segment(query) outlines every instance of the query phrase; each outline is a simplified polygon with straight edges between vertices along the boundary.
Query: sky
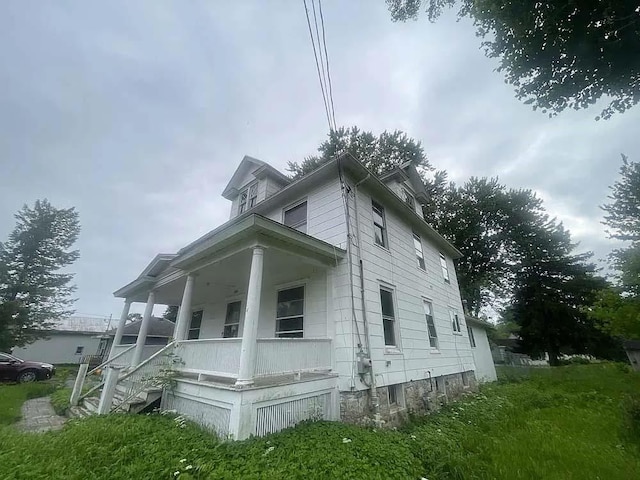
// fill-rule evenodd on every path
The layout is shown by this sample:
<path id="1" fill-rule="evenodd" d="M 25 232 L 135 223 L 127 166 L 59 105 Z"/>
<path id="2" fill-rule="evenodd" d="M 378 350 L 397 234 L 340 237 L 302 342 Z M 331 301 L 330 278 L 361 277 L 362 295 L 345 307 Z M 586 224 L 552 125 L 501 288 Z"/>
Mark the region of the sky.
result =
<path id="1" fill-rule="evenodd" d="M 24 205 L 46 197 L 58 208 L 76 207 L 83 228 L 77 245 L 82 256 L 74 265 L 78 314 L 118 317 L 123 303 L 111 293 L 134 279 L 157 253 L 172 253 L 228 219 L 230 204 L 220 194 L 245 153 L 284 171 L 288 161 L 298 161 L 315 152 L 328 130 L 302 1 L 115 1 L 104 2 L 24 0 L 0 3 L 0 241 L 5 240 L 15 224 L 13 214 Z M 618 174 L 621 152 L 636 160 L 640 157 L 640 106 L 606 121 L 594 121 L 604 104 L 580 111 L 568 111 L 551 118 L 519 102 L 496 68 L 497 60 L 485 58 L 472 25 L 448 13 L 433 25 L 424 18 L 406 23 L 392 23 L 384 1 L 323 1 L 323 7 L 337 124 L 378 132 L 400 129 L 421 142 L 431 163 L 458 183 L 472 176 L 496 176 L 509 187 L 534 189 L 544 199 L 547 210 L 569 228 L 581 251 L 592 250 L 601 259 L 615 246 L 605 235 L 600 208 Z M 136 304 L 131 311 L 142 311 L 145 306 Z"/>

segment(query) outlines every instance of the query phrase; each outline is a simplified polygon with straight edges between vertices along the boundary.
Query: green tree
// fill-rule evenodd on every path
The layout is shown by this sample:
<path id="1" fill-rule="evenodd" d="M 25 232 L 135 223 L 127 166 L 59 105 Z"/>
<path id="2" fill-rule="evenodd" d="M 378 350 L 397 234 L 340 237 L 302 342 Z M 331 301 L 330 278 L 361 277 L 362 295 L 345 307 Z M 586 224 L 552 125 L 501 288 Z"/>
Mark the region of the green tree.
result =
<path id="1" fill-rule="evenodd" d="M 506 82 L 514 86 L 517 98 L 538 109 L 555 114 L 567 108 L 579 109 L 588 107 L 604 96 L 611 101 L 601 114 L 606 119 L 616 112 L 623 112 L 640 101 L 640 15 L 637 2 L 626 0 L 576 0 L 554 1 L 524 0 L 387 0 L 392 19 L 397 22 L 417 18 L 423 7 L 430 21 L 436 20 L 446 8 L 458 7 L 458 16 L 471 19 L 487 56 L 499 59 L 498 71 L 504 72 Z"/>
<path id="2" fill-rule="evenodd" d="M 0 244 L 0 350 L 24 345 L 46 336 L 47 330 L 54 325 L 56 321 L 73 313 L 71 307 L 75 300 L 71 296 L 75 289 L 70 283 L 74 275 L 65 271 L 78 257 L 80 252 L 72 249 L 80 230 L 78 214 L 74 208 L 66 209 L 56 209 L 46 200 L 37 200 L 32 208 L 26 205 L 15 215 L 16 225 L 5 244 Z"/>
<path id="3" fill-rule="evenodd" d="M 397 130 L 391 133 L 386 131 L 377 136 L 370 132 L 365 132 L 354 126 L 350 128 L 341 127 L 330 132 L 327 140 L 323 141 L 318 148 L 319 155 L 309 156 L 301 162 L 289 162 L 287 169 L 295 180 L 296 179 L 345 153 L 349 153 L 360 161 L 376 175 L 380 175 L 402 164 L 409 163 L 417 167 L 421 172 L 425 174 L 434 170 L 427 158 L 420 143 L 410 138 L 404 133 Z M 440 177 L 444 174 L 440 173 Z"/>
<path id="4" fill-rule="evenodd" d="M 138 313 L 130 313 L 127 315 L 127 319 L 131 322 L 142 320 L 143 318 L 142 314 Z"/>
<path id="5" fill-rule="evenodd" d="M 609 233 L 610 238 L 631 242 L 629 246 L 614 251 L 611 255 L 612 266 L 617 272 L 616 285 L 600 293 L 595 306 L 589 312 L 591 317 L 599 322 L 604 331 L 620 337 L 640 339 L 640 165 L 635 162 L 630 162 L 626 156 L 622 155 L 622 165 L 620 169 L 620 177 L 611 188 L 610 202 L 601 207 L 605 212 L 604 223 L 610 228 Z"/>
<path id="6" fill-rule="evenodd" d="M 167 306 L 164 313 L 163 314 L 163 318 L 164 318 L 171 321 L 175 323 L 177 319 L 178 311 L 179 307 L 177 306 Z"/>
<path id="7" fill-rule="evenodd" d="M 515 288 L 511 305 L 514 318 L 519 327 L 520 345 L 523 352 L 535 356 L 547 351 L 551 365 L 558 365 L 560 353 L 584 353 L 606 358 L 621 359 L 620 344 L 597 328 L 587 311 L 596 301 L 598 292 L 606 286 L 606 281 L 596 274 L 596 266 L 588 262 L 592 253 L 574 254 L 569 232 L 552 220 L 528 238 L 527 245 L 522 249 L 528 252 L 515 267 Z"/>
<path id="8" fill-rule="evenodd" d="M 462 297 L 470 314 L 478 317 L 483 306 L 496 303 L 496 299 L 507 296 L 513 280 L 513 267 L 526 252 L 522 252 L 527 232 L 540 225 L 546 218 L 542 204 L 532 191 L 508 189 L 495 178 L 491 179 L 472 177 L 460 187 L 451 182 L 439 196 L 432 198 L 432 208 L 424 208 L 425 220 L 456 247 L 464 255 L 456 261 L 456 270 Z"/>

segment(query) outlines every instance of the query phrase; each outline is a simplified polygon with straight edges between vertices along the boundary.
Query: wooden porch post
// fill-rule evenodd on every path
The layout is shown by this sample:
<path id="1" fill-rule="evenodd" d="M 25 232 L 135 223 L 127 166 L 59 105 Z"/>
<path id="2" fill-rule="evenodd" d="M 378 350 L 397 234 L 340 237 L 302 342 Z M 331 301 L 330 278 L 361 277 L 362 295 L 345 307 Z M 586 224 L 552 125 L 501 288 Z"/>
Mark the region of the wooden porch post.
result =
<path id="1" fill-rule="evenodd" d="M 253 251 L 247 295 L 245 315 L 245 320 L 241 348 L 239 373 L 235 386 L 248 386 L 254 384 L 256 345 L 258 329 L 259 312 L 261 296 L 264 258 L 264 248 L 260 246 L 254 246 Z"/>
<path id="2" fill-rule="evenodd" d="M 138 335 L 134 354 L 131 365 L 135 366 L 139 365 L 142 361 L 143 352 L 149 327 L 149 325 L 153 310 L 155 301 L 155 293 L 152 289 L 149 293 L 148 298 L 140 328 Z"/>
<path id="3" fill-rule="evenodd" d="M 116 331 L 108 358 L 110 359 L 115 356 L 115 352 L 116 346 L 120 344 L 122 340 L 123 332 L 129 312 L 132 301 L 125 299 L 125 302 L 118 325 Z"/>
<path id="4" fill-rule="evenodd" d="M 194 284 L 195 278 L 193 274 L 189 274 L 186 279 L 186 283 L 184 288 L 182 301 L 180 306 L 176 323 L 174 330 L 174 339 L 178 341 L 186 340 L 191 318 L 191 306 Z"/>

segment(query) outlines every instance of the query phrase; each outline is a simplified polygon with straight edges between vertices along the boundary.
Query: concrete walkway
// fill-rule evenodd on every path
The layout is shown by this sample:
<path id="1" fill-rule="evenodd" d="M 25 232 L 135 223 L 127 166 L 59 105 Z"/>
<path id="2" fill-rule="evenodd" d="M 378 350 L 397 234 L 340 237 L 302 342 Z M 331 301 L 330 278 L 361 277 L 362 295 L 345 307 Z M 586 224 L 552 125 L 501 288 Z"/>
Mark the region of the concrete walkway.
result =
<path id="1" fill-rule="evenodd" d="M 16 427 L 23 432 L 42 432 L 61 429 L 67 419 L 56 414 L 51 404 L 49 396 L 28 400 L 22 405 L 22 420 L 17 423 Z"/>

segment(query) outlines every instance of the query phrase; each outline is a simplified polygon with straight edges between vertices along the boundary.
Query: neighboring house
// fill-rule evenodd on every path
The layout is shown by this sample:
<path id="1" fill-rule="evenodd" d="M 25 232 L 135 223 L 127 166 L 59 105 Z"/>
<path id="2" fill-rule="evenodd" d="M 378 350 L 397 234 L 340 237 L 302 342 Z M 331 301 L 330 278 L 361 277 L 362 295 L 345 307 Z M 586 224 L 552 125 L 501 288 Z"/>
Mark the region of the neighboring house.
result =
<path id="1" fill-rule="evenodd" d="M 69 364 L 80 363 L 86 356 L 103 356 L 108 352 L 106 342 L 101 336 L 109 326 L 109 318 L 73 316 L 59 321 L 54 328 L 47 332 L 47 336 L 23 347 L 14 348 L 12 354 L 21 359 L 41 361 L 56 364 Z"/>
<path id="2" fill-rule="evenodd" d="M 497 376 L 488 336 L 488 332 L 494 328 L 491 324 L 485 321 L 466 315 L 468 334 L 475 365 L 475 378 L 480 382 L 488 382 L 497 380 Z"/>
<path id="3" fill-rule="evenodd" d="M 408 412 L 435 409 L 440 403 L 474 387 L 476 368 L 453 262 L 461 254 L 422 219 L 421 204 L 429 200 L 415 167 L 404 165 L 378 179 L 359 162 L 346 154 L 294 182 L 264 162 L 245 156 L 222 194 L 231 202 L 230 220 L 173 254 L 159 254 L 136 279 L 114 293 L 126 301 L 119 326 L 122 335 L 131 302 L 146 302 L 143 331 L 155 304 L 181 305 L 171 343 L 162 351 L 178 358 L 173 388 L 164 390 L 162 408 L 173 409 L 222 435 L 240 439 L 276 431 L 308 418 L 361 422 L 394 421 Z M 131 375 L 145 376 L 160 371 L 158 354 L 146 362 L 142 335 L 129 362 L 136 368 L 120 380 L 118 387 L 135 393 Z M 476 332 L 476 358 L 490 354 L 481 326 Z M 490 377 L 483 362 L 482 378 Z M 121 344 L 112 353 L 123 353 Z M 103 412 L 111 403 L 105 398 Z"/>
<path id="4" fill-rule="evenodd" d="M 639 371 L 640 371 L 640 340 L 625 340 L 623 343 L 624 348 L 633 369 Z"/>
<path id="5" fill-rule="evenodd" d="M 492 339 L 491 353 L 495 364 L 501 364 L 513 366 L 549 366 L 547 352 L 540 358 L 534 360 L 528 355 L 518 352 L 520 345 L 520 338 L 512 333 L 509 338 L 503 339 Z"/>
<path id="6" fill-rule="evenodd" d="M 175 327 L 175 323 L 161 317 L 152 317 L 149 319 L 148 330 L 146 336 L 145 345 L 166 345 L 173 334 Z M 131 345 L 136 343 L 141 325 L 142 319 L 126 323 L 122 331 L 122 337 L 119 344 L 124 345 Z M 116 328 L 113 328 L 105 333 L 105 336 L 108 337 L 107 349 L 110 350 L 116 333 Z"/>

